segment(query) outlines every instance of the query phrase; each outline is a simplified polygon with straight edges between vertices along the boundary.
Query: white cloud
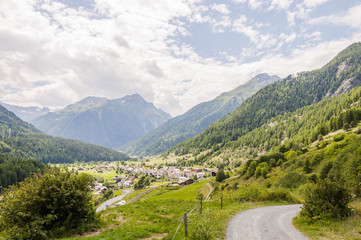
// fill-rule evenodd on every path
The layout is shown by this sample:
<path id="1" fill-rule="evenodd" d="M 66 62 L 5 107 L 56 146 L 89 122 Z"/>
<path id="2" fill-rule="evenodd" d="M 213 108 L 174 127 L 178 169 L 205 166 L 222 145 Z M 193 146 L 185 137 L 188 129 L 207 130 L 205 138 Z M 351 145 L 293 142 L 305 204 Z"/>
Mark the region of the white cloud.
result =
<path id="1" fill-rule="evenodd" d="M 294 1 L 292 0 L 272 0 L 271 5 L 269 9 L 270 10 L 276 8 L 276 9 L 278 8 L 284 10 L 288 9 L 292 3 Z"/>
<path id="2" fill-rule="evenodd" d="M 288 36 L 285 40 L 286 44 L 287 43 L 293 42 L 297 37 L 297 34 L 294 32 Z"/>
<path id="3" fill-rule="evenodd" d="M 308 8 L 305 8 L 302 4 L 298 4 L 296 8 L 296 10 L 292 11 L 293 10 L 289 10 L 286 12 L 287 16 L 287 21 L 290 27 L 297 25 L 296 24 L 296 19 L 307 19 L 309 15 L 310 12 L 312 12 L 312 10 Z"/>
<path id="4" fill-rule="evenodd" d="M 313 31 L 315 32 L 309 33 L 304 35 L 304 38 L 309 39 L 312 41 L 321 41 L 322 39 L 322 33 L 319 31 Z"/>
<path id="5" fill-rule="evenodd" d="M 254 10 L 262 6 L 262 1 L 258 0 L 247 0 L 250 2 L 248 3 L 250 8 Z"/>
<path id="6" fill-rule="evenodd" d="M 226 15 L 230 14 L 230 10 L 229 12 L 228 8 L 226 4 L 214 4 L 211 6 L 211 10 L 212 9 Z"/>
<path id="7" fill-rule="evenodd" d="M 360 41 L 360 34 L 333 42 L 317 43 L 322 37 L 322 33 L 318 31 L 300 33 L 291 31 L 279 38 L 271 30 L 263 31 L 266 27 L 270 29 L 274 26 L 254 21 L 245 15 L 227 14 L 231 7 L 223 4 L 205 6 L 201 0 L 168 0 L 160 1 L 138 0 L 95 0 L 95 9 L 74 9 L 52 0 L 8 0 L 0 2 L 0 101 L 23 105 L 39 105 L 57 108 L 70 104 L 90 95 L 118 98 L 128 94 L 138 93 L 157 106 L 174 115 L 180 114 L 200 102 L 211 100 L 222 92 L 230 90 L 262 71 L 283 76 L 300 71 L 311 70 L 327 62 L 339 51 L 354 41 Z M 212 58 L 200 57 L 190 43 L 182 42 L 178 37 L 192 37 L 188 27 L 194 23 L 209 23 L 214 32 L 230 31 L 250 41 L 252 45 L 240 46 L 237 58 L 227 54 L 228 50 L 219 53 L 231 63 L 223 63 Z M 361 10 L 355 7 L 345 14 L 311 20 L 309 24 L 345 24 L 356 28 L 361 25 L 356 15 Z M 309 47 L 297 47 L 290 57 L 278 55 L 262 57 L 264 52 L 277 50 L 301 37 L 312 40 Z M 288 10 L 289 22 L 308 17 L 309 9 L 301 4 L 301 8 L 294 12 Z M 254 9 L 262 8 L 262 1 L 233 0 L 233 2 L 248 4 Z M 257 60 L 244 64 L 239 63 L 248 56 L 258 56 Z M 209 12 L 212 7 L 223 14 L 216 19 Z M 286 8 L 287 1 L 272 1 L 279 8 Z"/>
<path id="8" fill-rule="evenodd" d="M 317 6 L 321 5 L 329 1 L 330 0 L 304 0 L 303 4 L 307 7 L 309 8 L 313 8 Z"/>
<path id="9" fill-rule="evenodd" d="M 236 32 L 241 33 L 248 37 L 252 43 L 254 43 L 258 49 L 263 48 L 269 48 L 277 44 L 277 40 L 274 38 L 269 34 L 263 34 L 258 30 L 255 29 L 253 25 L 250 24 L 246 16 L 242 14 L 239 18 L 233 21 L 232 30 L 232 31 Z"/>
<path id="10" fill-rule="evenodd" d="M 361 29 L 361 19 L 360 15 L 361 11 L 361 4 L 358 5 L 351 8 L 346 12 L 339 14 L 334 14 L 329 16 L 325 16 L 309 20 L 309 23 L 313 25 L 332 24 L 347 26 L 357 29 Z"/>
<path id="11" fill-rule="evenodd" d="M 221 18 L 217 20 L 211 20 L 212 30 L 214 33 L 219 32 L 224 32 L 224 29 L 232 25 L 232 23 L 231 19 L 227 16 L 222 16 Z"/>

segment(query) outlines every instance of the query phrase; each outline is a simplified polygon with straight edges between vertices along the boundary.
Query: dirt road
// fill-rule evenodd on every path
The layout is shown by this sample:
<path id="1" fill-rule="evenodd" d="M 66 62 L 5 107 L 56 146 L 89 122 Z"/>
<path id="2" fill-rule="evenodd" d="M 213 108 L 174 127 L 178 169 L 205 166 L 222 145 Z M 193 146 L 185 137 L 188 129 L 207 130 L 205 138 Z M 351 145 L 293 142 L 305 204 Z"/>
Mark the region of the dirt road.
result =
<path id="1" fill-rule="evenodd" d="M 232 218 L 227 230 L 227 240 L 306 240 L 307 238 L 292 226 L 292 220 L 301 209 L 301 205 L 285 205 L 283 206 L 275 206 L 258 208 L 245 211 Z"/>

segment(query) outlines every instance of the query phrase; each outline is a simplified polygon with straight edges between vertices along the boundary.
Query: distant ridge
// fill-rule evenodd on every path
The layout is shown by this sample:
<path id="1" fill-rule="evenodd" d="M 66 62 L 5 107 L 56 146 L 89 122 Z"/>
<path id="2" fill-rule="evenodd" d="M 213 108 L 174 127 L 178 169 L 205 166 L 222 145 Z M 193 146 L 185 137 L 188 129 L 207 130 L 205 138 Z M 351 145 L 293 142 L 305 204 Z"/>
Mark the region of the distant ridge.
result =
<path id="1" fill-rule="evenodd" d="M 80 162 L 99 161 L 123 161 L 130 160 L 130 157 L 122 153 L 104 147 L 73 140 L 57 137 L 53 137 L 40 132 L 40 131 L 30 124 L 20 119 L 12 112 L 0 105 L 0 155 L 7 156 L 13 158 L 32 159 L 40 161 L 44 163 L 72 163 L 76 161 Z"/>
<path id="2" fill-rule="evenodd" d="M 14 113 L 21 119 L 24 121 L 29 122 L 33 120 L 50 112 L 50 109 L 45 107 L 44 108 L 34 107 L 36 106 L 30 107 L 26 107 L 18 106 L 0 102 L 0 104 L 8 110 Z"/>
<path id="3" fill-rule="evenodd" d="M 242 102 L 260 89 L 267 85 L 282 79 L 277 76 L 270 76 L 264 72 L 254 77 L 246 83 L 241 85 L 232 91 L 223 93 L 212 101 L 201 103 L 197 105 L 185 113 L 166 122 L 166 123 L 150 132 L 143 137 L 123 146 L 120 147 L 120 150 L 133 155 L 143 156 L 148 155 L 155 155 L 165 151 L 169 148 L 200 133 L 210 125 L 220 118 L 229 113 L 239 106 Z"/>
<path id="4" fill-rule="evenodd" d="M 130 141 L 142 136 L 146 133 L 162 124 L 171 118 L 169 114 L 157 108 L 151 103 L 147 102 L 138 94 L 128 95 L 119 99 L 110 100 L 106 98 L 94 97 L 88 97 L 80 101 L 70 105 L 65 108 L 55 112 L 49 113 L 30 122 L 39 129 L 53 136 L 58 136 L 71 139 L 75 139 L 108 147 L 115 148 Z"/>

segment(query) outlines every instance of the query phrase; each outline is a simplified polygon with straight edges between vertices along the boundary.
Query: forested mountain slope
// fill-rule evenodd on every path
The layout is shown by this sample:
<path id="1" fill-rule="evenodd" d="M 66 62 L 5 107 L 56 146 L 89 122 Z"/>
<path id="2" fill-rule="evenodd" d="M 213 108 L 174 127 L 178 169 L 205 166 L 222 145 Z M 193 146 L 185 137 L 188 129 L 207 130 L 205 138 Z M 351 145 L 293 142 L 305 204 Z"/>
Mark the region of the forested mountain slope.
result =
<path id="1" fill-rule="evenodd" d="M 130 158 L 125 154 L 103 147 L 85 143 L 78 141 L 65 139 L 58 137 L 52 137 L 42 133 L 33 126 L 23 121 L 14 114 L 0 105 L 0 153 L 14 158 L 32 159 L 40 161 L 44 163 L 68 163 L 76 161 L 114 161 L 129 160 Z"/>
<path id="2" fill-rule="evenodd" d="M 180 144 L 169 150 L 178 154 L 184 154 L 202 151 L 217 146 L 231 145 L 241 137 L 266 123 L 274 117 L 295 111 L 300 108 L 340 94 L 349 91 L 353 88 L 361 85 L 361 43 L 355 43 L 340 53 L 331 61 L 321 69 L 308 72 L 299 73 L 296 77 L 289 76 L 282 81 L 265 87 L 248 99 L 230 114 L 224 117 L 210 126 L 201 134 Z"/>
<path id="3" fill-rule="evenodd" d="M 31 173 L 39 173 L 43 171 L 45 167 L 45 165 L 35 160 L 31 160 L 15 159 L 0 155 L 0 193 L 2 188 L 6 188 L 9 186 L 22 181 L 26 178 L 30 176 Z"/>
<path id="4" fill-rule="evenodd" d="M 271 119 L 265 124 L 240 137 L 238 140 L 213 146 L 206 154 L 200 152 L 194 152 L 193 157 L 188 157 L 187 164 L 203 164 L 207 162 L 219 163 L 224 161 L 225 165 L 231 164 L 232 166 L 239 164 L 240 159 L 255 159 L 264 155 L 277 152 L 283 153 L 291 149 L 300 151 L 316 143 L 331 132 L 346 129 L 355 128 L 361 120 L 361 87 L 357 87 L 349 92 L 330 98 L 325 99 L 317 103 L 298 109 L 293 112 L 277 116 Z"/>
<path id="5" fill-rule="evenodd" d="M 265 86 L 266 86 L 281 79 L 277 76 L 270 76 L 264 73 L 256 76 L 246 83 L 241 85 L 232 91 L 223 93 L 212 101 L 205 102 L 197 105 L 185 113 L 168 121 L 161 126 L 153 130 L 141 138 L 123 146 L 120 149 L 127 153 L 137 155 L 155 155 L 165 151 L 169 148 L 175 145 L 200 133 L 210 125 L 220 118 L 237 108 L 243 101 Z"/>
<path id="6" fill-rule="evenodd" d="M 53 136 L 57 136 L 79 140 L 108 147 L 115 148 L 130 141 L 142 136 L 146 133 L 162 124 L 172 117 L 160 109 L 157 109 L 152 103 L 146 102 L 139 94 L 134 94 L 119 99 L 111 100 L 105 98 L 91 97 L 86 98 L 61 110 L 42 116 L 31 122 L 39 129 Z"/>

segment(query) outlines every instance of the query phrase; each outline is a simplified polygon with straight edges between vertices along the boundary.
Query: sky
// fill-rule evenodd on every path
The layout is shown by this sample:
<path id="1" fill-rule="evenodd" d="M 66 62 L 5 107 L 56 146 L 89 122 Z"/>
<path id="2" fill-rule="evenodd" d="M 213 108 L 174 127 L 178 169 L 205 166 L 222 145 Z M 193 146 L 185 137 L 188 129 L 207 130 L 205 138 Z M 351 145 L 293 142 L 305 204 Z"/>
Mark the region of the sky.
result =
<path id="1" fill-rule="evenodd" d="M 89 96 L 105 97 L 114 99 L 137 93 L 156 106 L 175 116 L 183 113 L 198 103 L 211 100 L 223 92 L 231 90 L 251 79 L 255 75 L 263 72 L 282 77 L 301 72 L 320 68 L 350 44 L 361 41 L 361 0 L 231 0 L 225 1 L 207 0 L 12 0 L 0 0 L 0 101 L 21 106 L 41 106 L 59 109 Z"/>

